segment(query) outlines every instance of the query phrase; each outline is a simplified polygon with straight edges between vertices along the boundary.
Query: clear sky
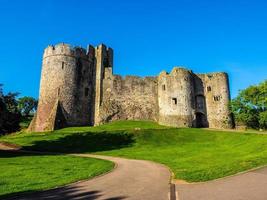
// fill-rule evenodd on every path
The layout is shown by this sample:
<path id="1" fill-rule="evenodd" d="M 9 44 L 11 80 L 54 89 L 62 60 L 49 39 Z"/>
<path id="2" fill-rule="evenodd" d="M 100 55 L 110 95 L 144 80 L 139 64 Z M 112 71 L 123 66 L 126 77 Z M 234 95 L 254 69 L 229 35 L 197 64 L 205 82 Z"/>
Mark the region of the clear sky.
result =
<path id="1" fill-rule="evenodd" d="M 258 83 L 267 78 L 267 1 L 251 0 L 200 0 L 122 0 L 0 0 L 0 83 L 4 83 L 4 91 L 18 91 L 23 95 L 38 97 L 39 83 L 43 49 L 49 45 L 63 42 L 85 47 L 89 43 L 95 46 L 100 43 L 104 43 L 114 49 L 114 73 L 124 75 L 156 75 L 162 70 L 171 71 L 173 66 L 184 66 L 191 69 L 197 73 L 202 73 L 218 71 L 225 71 L 229 73 L 230 79 L 231 96 L 235 98 L 239 89 L 243 89 L 252 84 Z"/>

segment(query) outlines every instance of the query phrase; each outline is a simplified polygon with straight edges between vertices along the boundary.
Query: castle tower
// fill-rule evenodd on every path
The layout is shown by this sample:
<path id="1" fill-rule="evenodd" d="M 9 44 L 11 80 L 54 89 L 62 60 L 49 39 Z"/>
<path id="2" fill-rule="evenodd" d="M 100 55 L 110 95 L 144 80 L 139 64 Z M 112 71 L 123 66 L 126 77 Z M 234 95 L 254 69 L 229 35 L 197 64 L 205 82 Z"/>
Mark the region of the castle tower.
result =
<path id="1" fill-rule="evenodd" d="M 175 67 L 170 74 L 163 72 L 159 75 L 158 80 L 158 93 L 159 115 L 159 124 L 177 127 L 193 127 L 194 101 L 194 88 L 193 77 L 192 72 L 186 69 L 182 68 Z"/>
<path id="2" fill-rule="evenodd" d="M 203 85 L 203 92 L 202 92 L 205 97 L 206 107 L 207 119 L 208 123 L 208 127 L 213 128 L 232 128 L 233 126 L 233 120 L 231 116 L 229 107 L 230 99 L 229 83 L 228 76 L 227 74 L 223 72 L 218 72 L 220 73 L 200 74 L 196 74 L 201 80 L 201 81 Z"/>
<path id="3" fill-rule="evenodd" d="M 111 48 L 107 48 L 103 43 L 95 48 L 96 67 L 95 78 L 95 100 L 94 125 L 98 125 L 100 122 L 100 106 L 102 105 L 103 99 L 103 79 L 112 75 L 113 65 L 113 51 Z"/>
<path id="4" fill-rule="evenodd" d="M 74 48 L 66 44 L 59 44 L 55 46 L 50 46 L 45 49 L 43 56 L 42 69 L 38 107 L 36 115 L 30 126 L 30 130 L 40 132 L 38 131 L 55 130 L 53 129 L 69 126 L 78 126 L 91 124 L 92 118 L 91 114 L 92 110 L 94 86 L 94 81 L 93 76 L 95 68 L 94 52 L 94 48 L 89 47 L 87 52 L 81 48 Z"/>

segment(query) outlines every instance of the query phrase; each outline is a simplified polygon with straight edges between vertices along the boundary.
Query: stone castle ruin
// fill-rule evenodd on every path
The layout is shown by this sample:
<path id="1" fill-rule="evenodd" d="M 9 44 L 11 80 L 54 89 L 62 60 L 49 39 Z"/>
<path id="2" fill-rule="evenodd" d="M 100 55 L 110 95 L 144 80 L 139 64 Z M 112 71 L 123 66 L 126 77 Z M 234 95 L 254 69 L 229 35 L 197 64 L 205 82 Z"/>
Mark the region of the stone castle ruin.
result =
<path id="1" fill-rule="evenodd" d="M 43 58 L 39 100 L 37 112 L 28 130 L 38 132 L 45 131 L 49 131 L 63 127 L 97 125 L 116 120 L 151 120 L 163 125 L 178 127 L 195 127 L 228 128 L 232 128 L 232 122 L 228 105 L 230 100 L 228 76 L 224 73 L 195 74 L 190 70 L 179 67 L 174 67 L 170 73 L 163 71 L 156 77 L 145 77 L 129 76 L 123 77 L 113 74 L 113 50 L 102 44 L 96 47 L 89 45 L 87 50 L 79 47 L 72 47 L 66 44 L 59 44 L 55 46 L 49 46 L 44 50 Z"/>

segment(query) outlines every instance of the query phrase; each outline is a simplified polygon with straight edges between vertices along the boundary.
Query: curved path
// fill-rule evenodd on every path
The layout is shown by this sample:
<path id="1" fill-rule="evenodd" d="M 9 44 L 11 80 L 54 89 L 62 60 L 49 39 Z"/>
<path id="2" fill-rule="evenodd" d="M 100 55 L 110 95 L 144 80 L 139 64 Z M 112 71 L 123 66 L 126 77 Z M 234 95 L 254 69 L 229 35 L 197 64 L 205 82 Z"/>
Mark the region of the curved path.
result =
<path id="1" fill-rule="evenodd" d="M 170 182 L 170 171 L 165 166 L 148 161 L 136 160 L 105 156 L 85 154 L 73 154 L 77 156 L 91 157 L 109 160 L 116 163 L 116 167 L 113 171 L 102 176 L 97 177 L 87 181 L 83 181 L 58 188 L 41 192 L 32 193 L 27 195 L 16 196 L 8 199 L 25 200 L 37 200 L 46 199 L 66 200 L 70 199 L 75 200 L 80 200 L 84 199 L 89 200 L 157 200 L 169 200 Z"/>
<path id="2" fill-rule="evenodd" d="M 178 194 L 178 200 L 267 200 L 267 167 L 262 168 L 243 173 L 228 177 L 212 181 L 201 183 L 186 184 L 176 183 L 176 190 Z"/>

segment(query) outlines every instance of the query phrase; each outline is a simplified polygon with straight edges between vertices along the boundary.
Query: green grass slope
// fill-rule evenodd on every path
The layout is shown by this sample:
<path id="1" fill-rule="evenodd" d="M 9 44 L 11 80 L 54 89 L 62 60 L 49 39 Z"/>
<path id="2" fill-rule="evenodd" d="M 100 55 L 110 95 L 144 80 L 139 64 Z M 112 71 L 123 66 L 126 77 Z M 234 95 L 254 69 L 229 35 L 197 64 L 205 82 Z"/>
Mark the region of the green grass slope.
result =
<path id="1" fill-rule="evenodd" d="M 0 198 L 10 196 L 10 194 L 17 194 L 23 192 L 32 192 L 51 188 L 67 184 L 79 180 L 91 178 L 111 170 L 113 167 L 113 163 L 106 161 L 90 158 L 84 158 L 60 155 L 41 155 L 0 151 Z"/>
<path id="2" fill-rule="evenodd" d="M 72 153 L 93 153 L 130 158 L 150 160 L 167 165 L 174 173 L 176 179 L 183 179 L 191 182 L 198 181 L 206 181 L 222 177 L 267 164 L 267 135 L 248 133 L 243 133 L 230 131 L 228 132 L 202 129 L 178 128 L 180 129 L 165 127 L 152 122 L 128 121 L 119 121 L 96 127 L 88 127 L 68 128 L 48 133 L 26 133 L 2 137 L 1 140 L 18 144 L 23 145 L 25 149 Z"/>

